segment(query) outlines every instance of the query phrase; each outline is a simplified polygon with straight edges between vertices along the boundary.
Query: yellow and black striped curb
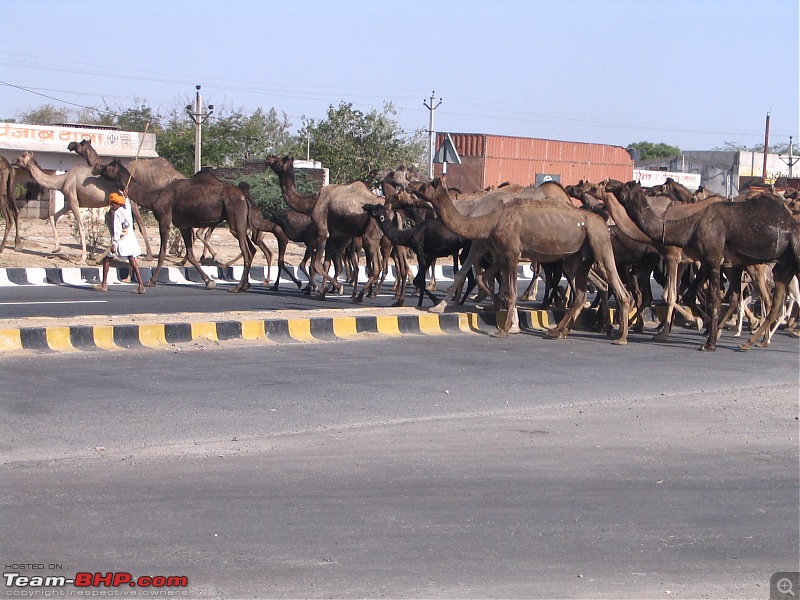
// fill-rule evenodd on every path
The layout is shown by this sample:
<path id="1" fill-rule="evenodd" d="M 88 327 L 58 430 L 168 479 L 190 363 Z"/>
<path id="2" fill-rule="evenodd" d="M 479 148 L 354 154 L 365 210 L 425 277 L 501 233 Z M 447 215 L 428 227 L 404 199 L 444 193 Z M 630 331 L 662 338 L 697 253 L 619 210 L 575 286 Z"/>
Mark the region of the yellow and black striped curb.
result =
<path id="1" fill-rule="evenodd" d="M 243 340 L 281 343 L 327 341 L 353 339 L 363 334 L 379 334 L 387 336 L 415 335 L 439 335 L 451 333 L 489 333 L 495 329 L 495 313 L 484 313 L 410 314 L 295 318 L 251 320 L 209 321 L 151 324 L 87 325 L 24 327 L 0 330 L 0 352 L 26 350 L 59 352 L 156 348 L 203 339 L 214 341 Z"/>
<path id="2" fill-rule="evenodd" d="M 426 312 L 382 315 L 316 316 L 292 318 L 272 318 L 247 320 L 201 321 L 143 324 L 91 325 L 65 325 L 0 328 L 0 353 L 24 350 L 47 352 L 60 352 L 157 348 L 205 339 L 216 342 L 235 340 L 284 343 L 319 342 L 354 339 L 364 334 L 376 334 L 386 336 L 417 335 L 438 335 L 458 333 L 492 333 L 505 321 L 506 313 L 488 311 L 436 314 Z M 545 331 L 555 326 L 563 316 L 563 309 L 539 310 L 519 308 L 519 328 L 523 331 Z M 585 308 L 574 325 L 575 330 L 597 329 L 597 311 Z"/>

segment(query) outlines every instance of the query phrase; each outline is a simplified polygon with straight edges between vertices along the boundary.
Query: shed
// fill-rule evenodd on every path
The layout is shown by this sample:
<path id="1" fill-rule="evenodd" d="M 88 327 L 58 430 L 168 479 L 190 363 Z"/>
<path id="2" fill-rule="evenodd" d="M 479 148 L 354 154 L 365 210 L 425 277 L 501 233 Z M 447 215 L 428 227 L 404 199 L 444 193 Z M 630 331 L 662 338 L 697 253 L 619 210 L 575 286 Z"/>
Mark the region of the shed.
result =
<path id="1" fill-rule="evenodd" d="M 461 164 L 448 164 L 446 172 L 448 185 L 459 189 L 465 193 L 477 192 L 507 182 L 523 185 L 537 184 L 550 180 L 557 181 L 564 185 L 577 184 L 580 180 L 599 181 L 608 177 L 624 181 L 631 180 L 633 171 L 633 161 L 625 148 L 618 146 L 578 142 L 481 134 L 449 133 L 461 160 Z M 438 133 L 436 137 L 437 149 L 443 143 L 446 133 Z M 442 164 L 434 164 L 434 175 L 441 176 Z"/>

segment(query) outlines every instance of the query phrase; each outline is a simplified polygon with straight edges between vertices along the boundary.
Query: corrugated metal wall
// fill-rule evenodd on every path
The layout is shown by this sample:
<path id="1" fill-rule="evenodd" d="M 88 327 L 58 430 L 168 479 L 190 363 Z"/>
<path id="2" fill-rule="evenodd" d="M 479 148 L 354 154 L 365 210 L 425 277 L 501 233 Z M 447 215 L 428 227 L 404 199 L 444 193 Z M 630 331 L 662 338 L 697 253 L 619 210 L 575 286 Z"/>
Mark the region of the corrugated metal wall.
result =
<path id="1" fill-rule="evenodd" d="M 535 183 L 537 174 L 558 175 L 563 185 L 575 184 L 581 179 L 596 182 L 608 177 L 624 181 L 632 179 L 633 162 L 626 150 L 619 146 L 529 138 L 487 135 L 483 134 L 451 134 L 451 138 L 462 160 L 462 165 L 447 164 L 447 179 L 449 185 L 460 188 L 465 193 L 473 192 L 506 182 L 526 185 Z M 437 134 L 437 148 L 443 142 L 444 134 Z M 441 175 L 441 164 L 435 166 L 435 175 Z"/>

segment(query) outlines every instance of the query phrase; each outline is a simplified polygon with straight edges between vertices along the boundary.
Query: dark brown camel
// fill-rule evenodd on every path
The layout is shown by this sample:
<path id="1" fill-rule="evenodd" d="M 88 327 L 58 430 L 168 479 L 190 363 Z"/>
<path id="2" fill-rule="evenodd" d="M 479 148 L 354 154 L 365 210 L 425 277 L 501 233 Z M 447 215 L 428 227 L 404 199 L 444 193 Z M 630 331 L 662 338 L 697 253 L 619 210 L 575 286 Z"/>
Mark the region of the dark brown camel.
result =
<path id="1" fill-rule="evenodd" d="M 10 229 L 13 223 L 15 231 L 15 250 L 18 251 L 22 250 L 22 246 L 19 229 L 19 218 L 14 196 L 14 170 L 12 166 L 5 157 L 0 157 L 0 213 L 3 217 L 5 222 L 5 230 L 2 242 L 0 245 L 0 254 L 4 249 L 6 244 Z"/>
<path id="2" fill-rule="evenodd" d="M 419 293 L 418 307 L 422 306 L 426 293 L 435 306 L 439 301 L 426 286 L 426 275 L 435 258 L 440 257 L 456 256 L 470 246 L 470 241 L 454 233 L 439 219 L 425 219 L 412 228 L 400 229 L 394 223 L 394 215 L 386 206 L 379 204 L 365 205 L 364 210 L 375 219 L 383 232 L 394 245 L 409 248 L 415 253 L 418 263 L 418 271 L 412 283 Z M 405 280 L 400 280 L 399 298 L 392 306 L 403 306 L 405 298 Z"/>
<path id="3" fill-rule="evenodd" d="M 162 157 L 145 159 L 135 158 L 128 163 L 127 167 L 136 177 L 137 183 L 146 190 L 154 190 L 163 188 L 172 181 L 179 179 L 185 179 L 184 175 L 175 169 L 168 160 Z M 67 149 L 83 157 L 89 166 L 93 168 L 103 164 L 102 160 L 88 139 L 84 139 L 79 142 L 70 142 Z M 140 227 L 145 243 L 146 257 L 151 257 L 152 253 L 148 237 L 145 230 Z M 138 208 L 134 203 L 133 208 L 138 215 Z"/>
<path id="4" fill-rule="evenodd" d="M 773 272 L 775 284 L 772 306 L 764 322 L 747 342 L 738 347 L 746 351 L 769 329 L 778 318 L 786 296 L 786 291 L 792 277 L 800 273 L 800 221 L 793 218 L 781 199 L 771 194 L 761 194 L 743 202 L 715 202 L 698 211 L 684 213 L 667 210 L 663 215 L 656 214 L 638 183 L 630 182 L 612 190 L 631 218 L 644 233 L 663 244 L 680 247 L 692 258 L 701 262 L 702 270 L 709 280 L 711 311 L 708 338 L 702 350 L 714 351 L 721 329 L 720 315 L 721 297 L 721 269 L 724 264 L 731 266 L 732 303 L 738 303 L 741 290 L 742 270 L 749 265 L 775 261 Z"/>
<path id="5" fill-rule="evenodd" d="M 240 292 L 249 288 L 249 274 L 255 249 L 247 234 L 251 216 L 250 206 L 244 191 L 238 187 L 221 181 L 209 173 L 201 172 L 188 179 L 175 180 L 160 190 L 148 191 L 141 187 L 119 160 L 115 160 L 95 168 L 93 172 L 121 186 L 130 181 L 128 189 L 130 198 L 144 208 L 151 210 L 158 221 L 161 241 L 157 266 L 147 286 L 155 286 L 165 258 L 170 228 L 174 223 L 183 237 L 189 262 L 198 270 L 208 290 L 216 285 L 202 269 L 192 250 L 192 228 L 216 226 L 223 221 L 227 221 L 232 235 L 237 239 L 244 258 L 244 268 L 240 283 L 230 292 Z"/>
<path id="6" fill-rule="evenodd" d="M 630 296 L 623 286 L 616 269 L 609 233 L 604 220 L 598 215 L 569 205 L 560 200 L 541 200 L 517 199 L 503 205 L 501 209 L 480 217 L 468 217 L 456 210 L 442 180 L 435 180 L 431 186 L 423 186 L 417 193 L 435 205 L 443 221 L 455 233 L 471 240 L 487 240 L 495 260 L 495 267 L 500 269 L 508 296 L 508 317 L 495 336 L 507 337 L 516 313 L 517 283 L 517 269 L 520 258 L 546 263 L 563 261 L 565 271 L 575 282 L 575 300 L 555 329 L 546 332 L 548 338 L 564 338 L 585 303 L 589 269 L 596 263 L 618 299 L 620 335 L 615 344 L 627 344 Z"/>

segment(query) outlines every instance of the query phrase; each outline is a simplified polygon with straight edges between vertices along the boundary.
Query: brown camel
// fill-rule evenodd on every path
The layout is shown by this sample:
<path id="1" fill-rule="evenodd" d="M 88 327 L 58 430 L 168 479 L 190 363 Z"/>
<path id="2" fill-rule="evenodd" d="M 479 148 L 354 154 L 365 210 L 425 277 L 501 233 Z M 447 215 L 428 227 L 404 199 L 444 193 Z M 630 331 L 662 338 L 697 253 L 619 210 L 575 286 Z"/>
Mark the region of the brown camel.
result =
<path id="1" fill-rule="evenodd" d="M 685 269 L 695 261 L 686 255 L 681 248 L 664 244 L 650 238 L 633 222 L 614 194 L 606 190 L 606 186 L 619 187 L 623 183 L 612 180 L 608 180 L 592 186 L 587 189 L 584 199 L 591 204 L 594 198 L 602 201 L 620 232 L 630 239 L 643 244 L 651 245 L 661 256 L 664 260 L 666 268 L 666 282 L 662 297 L 667 306 L 666 316 L 659 326 L 659 332 L 655 335 L 654 339 L 661 342 L 667 341 L 671 329 L 674 312 L 679 312 L 686 320 L 695 324 L 699 331 L 702 327 L 703 321 L 678 303 L 678 286 Z"/>
<path id="2" fill-rule="evenodd" d="M 49 217 L 54 239 L 54 253 L 60 252 L 61 248 L 56 226 L 59 218 L 68 212 L 72 212 L 78 225 L 81 248 L 81 264 L 85 264 L 87 256 L 84 225 L 79 208 L 100 208 L 108 206 L 108 195 L 112 192 L 120 190 L 115 183 L 94 175 L 91 167 L 82 165 L 71 168 L 66 173 L 59 175 L 49 175 L 43 171 L 33 157 L 32 152 L 27 151 L 13 161 L 14 165 L 28 170 L 35 182 L 45 188 L 59 191 L 64 195 L 65 203 L 63 208 Z M 145 241 L 147 242 L 146 230 L 137 206 L 133 205 L 132 210 L 135 221 L 143 233 Z"/>
<path id="3" fill-rule="evenodd" d="M 322 283 L 319 289 L 320 299 L 325 297 L 325 282 L 329 283 L 333 289 L 341 289 L 341 285 L 329 274 L 324 262 L 342 255 L 352 239 L 361 237 L 367 262 L 368 282 L 357 295 L 357 279 L 353 291 L 353 299 L 357 302 L 362 301 L 365 291 L 370 291 L 380 273 L 380 243 L 383 236 L 379 228 L 364 210 L 364 205 L 377 203 L 381 200 L 362 182 L 358 181 L 347 184 L 335 184 L 324 186 L 316 193 L 311 195 L 300 195 L 295 188 L 293 159 L 289 157 L 280 158 L 273 156 L 265 159 L 265 163 L 278 175 L 285 200 L 289 207 L 311 217 L 316 236 L 314 253 L 309 276 L 309 283 L 312 288 L 317 275 L 321 275 Z"/>
<path id="4" fill-rule="evenodd" d="M 495 336 L 504 338 L 508 335 L 516 310 L 518 262 L 522 258 L 544 263 L 563 261 L 565 271 L 575 282 L 575 300 L 555 329 L 546 332 L 548 338 L 564 338 L 585 303 L 589 269 L 596 263 L 613 290 L 619 305 L 620 336 L 615 344 L 627 344 L 630 298 L 617 273 L 608 229 L 602 217 L 590 212 L 567 205 L 562 200 L 549 200 L 515 199 L 495 211 L 480 217 L 468 217 L 456 210 L 442 180 L 435 180 L 432 185 L 422 187 L 418 193 L 425 199 L 435 205 L 443 221 L 454 233 L 472 240 L 485 240 L 490 246 L 496 265 L 501 271 L 508 296 L 508 317 Z"/>
<path id="5" fill-rule="evenodd" d="M 197 269 L 204 281 L 207 289 L 213 288 L 215 284 L 203 270 L 194 255 L 192 247 L 192 228 L 216 226 L 223 221 L 227 221 L 232 235 L 237 239 L 244 258 L 244 268 L 240 283 L 230 292 L 240 292 L 249 288 L 249 274 L 255 249 L 247 234 L 251 216 L 250 206 L 244 191 L 237 186 L 223 182 L 207 172 L 199 172 L 191 178 L 175 180 L 160 190 L 148 191 L 141 187 L 119 160 L 115 159 L 110 163 L 95 167 L 94 172 L 120 187 L 129 182 L 129 197 L 143 207 L 152 211 L 159 224 L 160 248 L 157 266 L 149 282 L 145 284 L 149 287 L 155 286 L 165 258 L 170 228 L 174 223 L 183 237 L 189 262 Z"/>
<path id="6" fill-rule="evenodd" d="M 549 197 L 548 194 L 553 194 L 553 199 L 567 206 L 574 206 L 562 187 L 558 184 L 548 182 L 539 187 L 527 186 L 507 185 L 486 193 L 482 192 L 468 200 L 458 201 L 456 208 L 461 214 L 471 217 L 479 217 L 500 210 L 506 204 L 516 199 L 525 198 L 532 200 L 542 200 Z M 472 244 L 468 254 L 459 270 L 455 274 L 453 284 L 449 287 L 443 300 L 429 310 L 434 313 L 442 313 L 462 287 L 471 271 L 476 272 L 476 282 L 484 297 L 492 294 L 481 275 L 482 263 L 491 251 L 486 241 L 475 239 Z M 415 201 L 401 191 L 391 202 L 392 207 L 396 208 L 407 205 L 414 206 Z M 407 187 L 409 192 L 425 199 L 418 191 L 426 189 L 424 182 L 411 182 Z M 531 293 L 526 289 L 526 294 Z"/>
<path id="7" fill-rule="evenodd" d="M 0 157 L 0 211 L 5 221 L 5 230 L 2 242 L 0 245 L 0 254 L 4 250 L 11 226 L 13 225 L 15 229 L 15 251 L 21 251 L 22 247 L 19 230 L 19 217 L 17 208 L 14 199 L 14 170 L 11 164 L 4 157 Z"/>
<path id="8" fill-rule="evenodd" d="M 738 347 L 746 351 L 777 321 L 791 278 L 800 272 L 800 221 L 793 218 L 781 199 L 771 194 L 764 193 L 742 202 L 716 202 L 696 211 L 697 204 L 675 207 L 660 214 L 651 206 L 638 183 L 630 182 L 612 190 L 631 218 L 648 237 L 663 244 L 680 247 L 692 258 L 701 262 L 701 267 L 710 282 L 711 311 L 708 338 L 701 350 L 714 351 L 721 331 L 720 311 L 721 301 L 721 269 L 723 264 L 731 266 L 731 279 L 732 303 L 737 305 L 741 291 L 742 272 L 745 266 L 775 261 L 773 272 L 775 287 L 771 308 L 765 320 L 748 341 Z M 681 210 L 689 207 L 696 209 L 691 211 Z"/>

